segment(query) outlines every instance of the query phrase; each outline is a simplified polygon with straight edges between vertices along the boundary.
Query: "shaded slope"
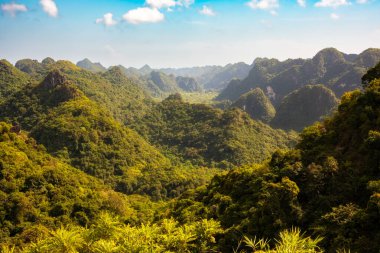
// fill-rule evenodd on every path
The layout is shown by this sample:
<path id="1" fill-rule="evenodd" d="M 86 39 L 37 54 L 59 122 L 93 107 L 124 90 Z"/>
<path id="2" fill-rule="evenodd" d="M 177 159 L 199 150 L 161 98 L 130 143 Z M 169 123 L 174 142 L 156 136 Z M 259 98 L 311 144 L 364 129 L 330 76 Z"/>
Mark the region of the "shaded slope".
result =
<path id="1" fill-rule="evenodd" d="M 271 123 L 274 126 L 283 129 L 301 130 L 305 127 L 317 121 L 321 120 L 322 117 L 331 114 L 338 104 L 338 100 L 335 95 L 334 92 L 322 85 L 307 85 L 291 93 L 284 98 L 279 106 L 275 117 Z"/>
<path id="2" fill-rule="evenodd" d="M 275 59 L 256 59 L 252 69 L 247 78 L 238 83 L 230 83 L 224 91 L 218 96 L 217 100 L 222 100 L 227 99 L 235 102 L 241 95 L 256 87 L 260 87 L 265 91 L 269 88 L 274 91 L 275 96 L 273 100 L 275 104 L 279 104 L 282 98 L 291 92 L 305 85 L 322 83 L 335 92 L 336 96 L 340 97 L 343 93 L 360 87 L 360 78 L 367 70 L 380 60 L 380 49 L 369 49 L 356 56 L 347 55 L 333 48 L 326 48 L 317 53 L 312 59 L 302 60 L 303 59 L 293 60 L 288 60 L 281 62 Z"/>
<path id="3" fill-rule="evenodd" d="M 231 105 L 231 107 L 237 107 L 243 110 L 249 114 L 251 118 L 256 120 L 260 120 L 265 123 L 269 123 L 274 117 L 276 113 L 276 111 L 268 97 L 265 94 L 260 88 L 255 88 L 255 89 L 242 95 L 236 102 Z"/>

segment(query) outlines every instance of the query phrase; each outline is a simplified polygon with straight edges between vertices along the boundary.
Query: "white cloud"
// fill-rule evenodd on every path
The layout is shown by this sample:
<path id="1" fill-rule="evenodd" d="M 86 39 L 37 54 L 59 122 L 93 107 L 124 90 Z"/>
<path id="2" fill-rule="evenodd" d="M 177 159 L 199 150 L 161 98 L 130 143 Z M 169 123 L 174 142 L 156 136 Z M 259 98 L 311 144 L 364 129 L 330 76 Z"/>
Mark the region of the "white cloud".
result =
<path id="1" fill-rule="evenodd" d="M 331 19 L 336 20 L 340 19 L 340 16 L 339 15 L 335 13 L 331 13 L 330 16 Z"/>
<path id="2" fill-rule="evenodd" d="M 207 16 L 214 16 L 216 15 L 214 11 L 209 7 L 208 7 L 205 5 L 203 5 L 203 8 L 198 12 L 200 13 Z"/>
<path id="3" fill-rule="evenodd" d="M 42 5 L 44 12 L 46 12 L 49 16 L 53 17 L 57 17 L 58 15 L 58 9 L 55 2 L 52 0 L 40 0 L 40 4 Z"/>
<path id="4" fill-rule="evenodd" d="M 331 7 L 335 8 L 340 6 L 349 5 L 350 3 L 346 0 L 321 0 L 314 5 L 317 7 Z"/>
<path id="5" fill-rule="evenodd" d="M 185 8 L 189 8 L 194 2 L 194 0 L 178 0 L 177 3 L 177 5 L 187 7 Z"/>
<path id="6" fill-rule="evenodd" d="M 176 6 L 177 3 L 173 0 L 146 0 L 146 4 L 153 8 L 158 8 L 156 9 L 164 8 L 168 8 Z"/>
<path id="7" fill-rule="evenodd" d="M 104 14 L 102 18 L 100 18 L 96 19 L 96 24 L 104 24 L 106 26 L 112 26 L 117 24 L 117 20 L 116 22 L 113 18 L 113 14 L 111 13 L 107 13 L 105 14 Z"/>
<path id="8" fill-rule="evenodd" d="M 154 8 L 142 7 L 144 8 L 140 8 L 134 9 L 129 11 L 123 15 L 123 19 L 132 24 L 151 23 L 157 23 L 163 21 L 165 17 L 164 16 L 158 9 Z"/>
<path id="9" fill-rule="evenodd" d="M 368 0 L 357 0 L 356 2 L 359 4 L 364 4 L 368 2 Z"/>
<path id="10" fill-rule="evenodd" d="M 18 13 L 16 12 L 25 12 L 27 11 L 27 7 L 25 5 L 13 3 L 10 3 L 6 4 L 2 4 L 1 6 L 1 10 L 8 13 L 12 16 L 14 16 Z"/>
<path id="11" fill-rule="evenodd" d="M 277 16 L 278 15 L 277 11 L 273 10 L 271 10 L 270 13 L 272 16 Z"/>
<path id="12" fill-rule="evenodd" d="M 278 0 L 252 0 L 246 4 L 253 9 L 271 10 L 279 7 L 279 3 Z"/>
<path id="13" fill-rule="evenodd" d="M 298 5 L 302 7 L 306 7 L 306 0 L 297 0 Z"/>

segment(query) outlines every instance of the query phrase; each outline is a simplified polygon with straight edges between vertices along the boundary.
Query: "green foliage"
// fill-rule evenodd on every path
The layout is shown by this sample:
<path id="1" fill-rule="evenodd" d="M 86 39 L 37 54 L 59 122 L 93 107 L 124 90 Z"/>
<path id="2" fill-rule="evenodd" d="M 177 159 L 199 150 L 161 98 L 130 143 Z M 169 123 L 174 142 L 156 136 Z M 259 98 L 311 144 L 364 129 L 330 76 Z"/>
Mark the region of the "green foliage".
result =
<path id="1" fill-rule="evenodd" d="M 256 88 L 249 92 L 242 95 L 236 102 L 232 104 L 232 107 L 237 107 L 247 112 L 252 118 L 256 120 L 260 120 L 265 123 L 269 123 L 274 117 L 276 113 L 276 111 L 268 97 L 265 94 L 260 88 Z"/>
<path id="2" fill-rule="evenodd" d="M 273 129 L 263 123 L 254 121 L 245 113 L 240 110 L 236 109 L 229 110 L 224 112 L 202 104 L 190 104 L 183 102 L 179 94 L 171 96 L 162 102 L 156 105 L 142 120 L 138 122 L 134 128 L 143 136 L 147 138 L 151 143 L 159 147 L 164 152 L 169 152 L 185 160 L 189 160 L 194 164 L 207 165 L 211 165 L 216 163 L 224 167 L 232 165 L 236 165 L 245 164 L 253 162 L 260 162 L 268 157 L 272 151 L 278 148 L 285 148 L 291 146 L 296 138 L 295 134 Z"/>
<path id="3" fill-rule="evenodd" d="M 235 169 L 223 175 L 215 176 L 207 187 L 200 188 L 195 191 L 184 194 L 173 206 L 173 215 L 181 221 L 190 221 L 192 217 L 217 218 L 226 231 L 225 236 L 220 242 L 221 250 L 227 250 L 230 245 L 238 244 L 241 233 L 253 236 L 272 238 L 281 230 L 297 226 L 308 232 L 317 234 L 323 237 L 323 241 L 315 240 L 330 253 L 342 249 L 350 249 L 356 252 L 377 252 L 380 247 L 379 243 L 380 233 L 379 229 L 380 177 L 379 171 L 380 157 L 379 147 L 380 101 L 380 76 L 376 75 L 364 92 L 354 91 L 344 95 L 337 111 L 333 116 L 304 130 L 296 150 L 275 152 L 270 161 L 260 166 L 251 166 Z M 310 241 L 302 241 L 299 231 L 295 231 L 280 235 L 285 245 L 277 247 L 274 252 L 288 250 L 288 246 L 302 244 L 309 245 L 317 252 L 321 251 Z M 250 241 L 250 245 L 256 245 L 258 241 Z M 299 249 L 287 252 L 303 252 Z"/>
<path id="4" fill-rule="evenodd" d="M 12 66 L 9 62 L 5 60 L 1 60 L 0 63 L 0 104 L 9 96 L 13 93 L 18 91 L 27 85 L 30 81 L 27 75 L 26 75 Z"/>
<path id="5" fill-rule="evenodd" d="M 252 252 L 269 253 L 288 253 L 292 252 L 303 253 L 314 253 L 323 252 L 318 245 L 323 239 L 318 237 L 315 240 L 302 234 L 299 228 L 291 228 L 291 229 L 282 231 L 279 234 L 279 239 L 274 240 L 276 241 L 275 245 L 271 249 L 270 244 L 268 240 L 260 239 L 251 239 L 245 236 L 243 241 L 246 245 L 246 247 L 251 248 Z"/>
<path id="6" fill-rule="evenodd" d="M 52 82 L 52 80 L 46 80 L 46 75 L 51 72 L 59 71 L 66 81 L 70 83 L 79 89 L 89 98 L 109 110 L 115 118 L 123 123 L 129 122 L 141 116 L 148 107 L 150 100 L 139 85 L 134 81 L 126 77 L 118 67 L 114 67 L 104 73 L 95 73 L 82 69 L 67 61 L 56 61 L 58 62 L 45 61 L 45 63 L 32 62 L 39 65 L 43 71 L 38 75 L 31 75 L 39 81 L 45 79 L 45 82 Z M 29 88 L 20 93 L 15 94 L 9 103 L 18 107 L 26 108 L 33 105 L 24 103 L 23 102 L 25 99 L 30 100 L 33 96 L 35 92 Z M 29 72 L 17 65 L 22 70 L 29 74 Z"/>
<path id="7" fill-rule="evenodd" d="M 213 250 L 215 245 L 215 236 L 223 232 L 217 222 L 212 220 L 205 220 L 181 226 L 174 219 L 165 219 L 161 222 L 156 224 L 143 224 L 140 226 L 132 226 L 121 223 L 117 218 L 106 213 L 105 213 L 90 227 L 85 229 L 76 227 L 62 227 L 56 230 L 51 231 L 49 235 L 45 238 L 32 243 L 23 248 L 18 249 L 20 253 L 28 253 L 37 252 L 44 253 L 50 252 L 59 253 L 90 252 L 92 253 L 125 252 L 203 252 Z"/>
<path id="8" fill-rule="evenodd" d="M 0 219 L 1 235 L 0 244 L 10 242 L 14 244 L 21 244 L 30 242 L 46 236 L 48 228 L 53 228 L 65 224 L 90 225 L 103 209 L 118 215 L 128 222 L 133 223 L 152 220 L 153 214 L 145 210 L 154 210 L 154 205 L 150 204 L 150 201 L 141 197 L 137 198 L 132 196 L 128 197 L 112 191 L 95 178 L 89 176 L 61 161 L 48 155 L 45 148 L 29 138 L 23 133 L 14 133 L 10 125 L 0 122 Z M 66 235 L 58 233 L 56 237 Z"/>
<path id="9" fill-rule="evenodd" d="M 322 85 L 307 85 L 288 94 L 282 101 L 278 108 L 276 116 L 271 123 L 273 126 L 283 129 L 301 130 L 305 127 L 310 125 L 317 121 L 321 120 L 321 118 L 331 114 L 338 104 L 338 99 L 335 97 L 334 92 Z"/>

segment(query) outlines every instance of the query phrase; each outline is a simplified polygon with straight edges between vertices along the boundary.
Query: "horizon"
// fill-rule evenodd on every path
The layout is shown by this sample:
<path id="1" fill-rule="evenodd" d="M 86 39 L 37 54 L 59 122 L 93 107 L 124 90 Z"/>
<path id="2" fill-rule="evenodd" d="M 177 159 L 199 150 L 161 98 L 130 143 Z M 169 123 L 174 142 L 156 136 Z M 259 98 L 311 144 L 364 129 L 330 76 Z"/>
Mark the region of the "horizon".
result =
<path id="1" fill-rule="evenodd" d="M 224 66 L 230 63 L 244 62 L 250 64 L 258 57 L 275 58 L 281 60 L 300 58 L 311 58 L 322 49 L 332 47 L 348 54 L 358 54 L 369 48 L 378 48 L 380 39 L 380 17 L 377 12 L 380 3 L 376 0 L 315 0 L 311 1 L 297 0 L 286 1 L 280 0 L 197 1 L 187 0 L 136 0 L 130 1 L 114 0 L 93 2 L 86 0 L 79 2 L 74 1 L 52 0 L 1 0 L 0 28 L 3 32 L 0 36 L 0 56 L 13 63 L 24 58 L 41 60 L 47 57 L 55 59 L 65 59 L 75 63 L 85 58 L 101 63 L 105 67 L 119 65 L 138 68 L 147 64 L 153 68 L 185 68 L 197 66 Z"/>
<path id="2" fill-rule="evenodd" d="M 58 61 L 62 60 L 64 61 L 68 61 L 76 65 L 81 61 L 88 59 L 91 63 L 96 64 L 100 64 L 104 67 L 108 69 L 109 68 L 117 66 L 121 66 L 127 68 L 133 68 L 140 69 L 146 66 L 147 66 L 154 70 L 169 69 L 178 69 L 195 68 L 200 67 L 198 68 L 207 67 L 224 67 L 228 65 L 232 65 L 240 63 L 244 63 L 248 65 L 252 65 L 255 60 L 259 58 L 276 59 L 280 61 L 281 62 L 288 60 L 301 59 L 311 59 L 322 50 L 333 48 L 344 54 L 348 55 L 352 54 L 359 55 L 367 50 L 372 49 L 380 49 L 380 48 L 367 48 L 360 52 L 355 53 L 353 52 L 344 52 L 336 48 L 332 47 L 326 47 L 328 48 L 323 48 L 319 50 L 313 55 L 312 56 L 307 58 L 297 57 L 282 59 L 277 58 L 273 57 L 258 57 L 254 58 L 251 62 L 245 62 L 241 61 L 237 62 L 233 62 L 222 65 L 223 64 L 215 65 L 217 64 L 211 65 L 196 65 L 192 66 L 166 67 L 156 67 L 152 66 L 148 63 L 145 64 L 141 66 L 127 66 L 120 64 L 109 65 L 105 65 L 101 62 L 93 61 L 93 60 L 86 57 L 82 59 L 75 61 L 74 61 L 67 59 L 53 59 L 55 58 L 49 56 L 43 57 L 39 59 L 35 59 L 25 58 L 17 59 L 14 61 L 9 61 L 8 59 L 4 59 L 8 61 L 13 65 L 15 65 L 17 61 L 26 59 L 35 60 L 36 60 L 41 63 L 44 59 L 48 58 L 52 58 L 53 60 Z"/>

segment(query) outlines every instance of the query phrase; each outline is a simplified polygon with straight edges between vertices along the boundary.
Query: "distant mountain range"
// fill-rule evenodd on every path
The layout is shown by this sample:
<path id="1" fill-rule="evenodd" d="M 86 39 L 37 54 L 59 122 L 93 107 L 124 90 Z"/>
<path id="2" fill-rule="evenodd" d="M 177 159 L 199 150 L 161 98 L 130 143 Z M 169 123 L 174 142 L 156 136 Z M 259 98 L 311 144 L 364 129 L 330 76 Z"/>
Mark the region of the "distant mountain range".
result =
<path id="1" fill-rule="evenodd" d="M 242 62 L 234 64 L 229 64 L 223 67 L 221 66 L 209 66 L 185 68 L 170 68 L 152 69 L 149 65 L 145 65 L 139 69 L 132 67 L 127 68 L 121 65 L 118 65 L 127 76 L 137 78 L 143 77 L 149 75 L 152 71 L 159 72 L 169 76 L 180 77 L 193 78 L 197 84 L 194 84 L 190 91 L 199 91 L 200 89 L 211 90 L 220 90 L 226 87 L 231 80 L 236 78 L 239 79 L 245 78 L 248 74 L 251 68 L 251 66 L 245 63 Z M 99 63 L 93 63 L 87 58 L 78 62 L 77 66 L 93 72 L 105 72 L 107 69 Z M 187 90 L 188 88 L 183 89 Z"/>
<path id="2" fill-rule="evenodd" d="M 259 87 L 266 91 L 271 97 L 274 104 L 279 104 L 284 96 L 297 89 L 303 86 L 311 84 L 323 84 L 334 91 L 339 98 L 343 93 L 360 87 L 361 78 L 368 68 L 373 67 L 380 59 L 380 49 L 368 49 L 358 55 L 354 54 L 346 54 L 341 52 L 334 48 L 326 48 L 317 53 L 312 59 L 289 59 L 284 61 L 280 61 L 276 59 L 260 58 L 254 60 L 253 67 L 246 78 L 240 81 L 234 80 L 223 90 L 217 98 L 219 100 L 227 100 L 236 101 L 240 96 L 254 88 Z"/>

